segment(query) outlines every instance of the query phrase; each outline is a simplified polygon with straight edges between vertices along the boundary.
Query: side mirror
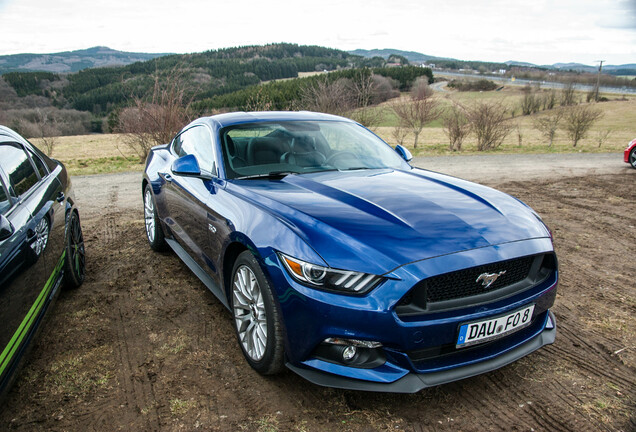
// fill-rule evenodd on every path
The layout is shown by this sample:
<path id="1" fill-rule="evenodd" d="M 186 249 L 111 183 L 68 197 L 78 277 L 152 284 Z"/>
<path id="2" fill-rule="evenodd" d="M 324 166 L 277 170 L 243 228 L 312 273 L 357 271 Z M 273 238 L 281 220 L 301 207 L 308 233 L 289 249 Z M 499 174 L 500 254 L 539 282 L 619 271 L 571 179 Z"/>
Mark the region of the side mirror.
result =
<path id="1" fill-rule="evenodd" d="M 197 159 L 195 155 L 189 154 L 179 158 L 173 162 L 171 169 L 174 174 L 184 176 L 191 177 L 195 177 L 207 180 L 211 179 L 213 177 L 211 175 L 202 173 Z"/>
<path id="2" fill-rule="evenodd" d="M 13 234 L 14 230 L 13 226 L 10 222 L 4 215 L 0 215 L 0 240 L 4 240 L 8 238 Z"/>
<path id="3" fill-rule="evenodd" d="M 413 157 L 409 150 L 401 145 L 398 145 L 395 147 L 395 151 L 407 162 L 411 161 Z"/>

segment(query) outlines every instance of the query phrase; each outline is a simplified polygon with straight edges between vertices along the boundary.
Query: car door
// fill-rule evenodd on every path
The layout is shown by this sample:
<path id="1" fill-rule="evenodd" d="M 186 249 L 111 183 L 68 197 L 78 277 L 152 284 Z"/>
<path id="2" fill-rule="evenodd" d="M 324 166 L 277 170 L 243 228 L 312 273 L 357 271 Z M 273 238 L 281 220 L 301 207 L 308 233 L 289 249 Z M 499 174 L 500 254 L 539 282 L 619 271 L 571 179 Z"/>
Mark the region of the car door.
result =
<path id="1" fill-rule="evenodd" d="M 61 261 L 65 243 L 66 213 L 64 189 L 59 177 L 63 169 L 59 166 L 51 172 L 37 154 L 28 148 L 25 149 L 40 179 L 38 183 L 26 201 L 28 207 L 36 223 L 42 225 L 45 219 L 49 224 L 49 229 L 47 242 L 47 247 L 41 251 L 45 258 L 46 274 L 50 276 Z"/>
<path id="2" fill-rule="evenodd" d="M 211 194 L 215 194 L 216 186 L 214 181 L 195 177 L 181 176 L 171 171 L 168 176 L 163 176 L 167 180 L 164 186 L 165 200 L 168 215 L 165 221 L 181 245 L 203 269 L 216 279 L 217 267 L 210 241 L 215 229 L 214 225 L 209 222 L 210 216 L 208 209 Z M 206 125 L 196 125 L 180 133 L 173 141 L 171 150 L 175 158 L 191 154 L 196 156 L 202 172 L 211 175 L 216 175 L 217 162 L 210 132 Z"/>
<path id="3" fill-rule="evenodd" d="M 17 142 L 0 142 L 0 177 L 2 185 L 0 195 L 0 207 L 3 225 L 7 228 L 4 238 L 0 240 L 0 318 L 2 322 L 0 329 L 0 385 L 15 367 L 15 361 L 26 344 L 33 328 L 48 302 L 47 282 L 52 272 L 45 253 L 49 247 L 48 240 L 51 228 L 51 215 L 41 206 L 34 204 L 41 200 L 42 179 L 24 147 Z M 31 209 L 41 209 L 34 214 Z"/>

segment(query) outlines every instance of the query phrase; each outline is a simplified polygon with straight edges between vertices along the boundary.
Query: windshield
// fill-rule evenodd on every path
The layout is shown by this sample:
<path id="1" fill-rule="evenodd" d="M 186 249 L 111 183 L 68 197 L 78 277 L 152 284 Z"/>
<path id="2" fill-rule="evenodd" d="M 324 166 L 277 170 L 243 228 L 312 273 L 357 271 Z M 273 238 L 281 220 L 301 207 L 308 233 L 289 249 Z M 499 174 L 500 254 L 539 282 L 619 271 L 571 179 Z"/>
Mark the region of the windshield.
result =
<path id="1" fill-rule="evenodd" d="M 221 131 L 222 150 L 228 179 L 243 178 L 294 173 L 304 173 L 326 171 L 386 168 L 403 169 L 408 166 L 393 149 L 372 133 L 357 124 L 345 122 L 323 121 L 288 121 L 286 122 L 269 122 L 244 124 L 228 127 Z"/>

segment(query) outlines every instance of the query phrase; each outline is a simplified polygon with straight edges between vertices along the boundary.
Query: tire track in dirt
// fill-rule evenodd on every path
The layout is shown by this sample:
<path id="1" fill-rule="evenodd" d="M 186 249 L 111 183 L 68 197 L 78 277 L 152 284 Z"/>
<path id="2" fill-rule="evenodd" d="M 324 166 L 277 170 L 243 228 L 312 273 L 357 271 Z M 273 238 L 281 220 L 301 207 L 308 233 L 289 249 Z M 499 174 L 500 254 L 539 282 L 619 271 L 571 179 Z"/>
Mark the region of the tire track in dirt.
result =
<path id="1" fill-rule="evenodd" d="M 118 336 L 118 353 L 121 365 L 118 382 L 124 386 L 118 391 L 125 399 L 125 405 L 141 415 L 140 417 L 146 419 L 143 426 L 144 430 L 158 430 L 161 425 L 159 414 L 155 402 L 152 386 L 146 374 L 141 373 L 141 368 L 146 362 L 145 356 L 127 342 L 133 340 L 136 335 L 132 334 L 130 323 L 130 318 L 127 313 L 118 308 L 117 332 Z"/>

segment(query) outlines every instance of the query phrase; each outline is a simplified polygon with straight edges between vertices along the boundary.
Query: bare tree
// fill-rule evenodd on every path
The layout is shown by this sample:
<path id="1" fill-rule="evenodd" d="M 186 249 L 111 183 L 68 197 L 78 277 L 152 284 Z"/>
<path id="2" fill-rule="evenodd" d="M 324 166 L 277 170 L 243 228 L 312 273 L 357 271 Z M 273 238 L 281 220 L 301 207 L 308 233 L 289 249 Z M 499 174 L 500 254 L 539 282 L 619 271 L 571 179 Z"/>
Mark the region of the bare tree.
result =
<path id="1" fill-rule="evenodd" d="M 351 82 L 347 79 L 339 79 L 333 82 L 329 82 L 326 77 L 310 84 L 301 89 L 300 100 L 300 106 L 304 109 L 338 115 L 346 115 L 355 105 L 355 99 L 351 87 Z"/>
<path id="2" fill-rule="evenodd" d="M 369 128 L 373 128 L 379 124 L 383 117 L 383 110 L 376 108 L 372 108 L 371 106 L 376 98 L 376 82 L 372 73 L 368 70 L 360 70 L 356 75 L 351 83 L 351 87 L 353 103 L 355 109 L 348 114 L 350 118 Z"/>
<path id="3" fill-rule="evenodd" d="M 449 137 L 449 147 L 451 151 L 460 151 L 464 140 L 470 132 L 470 125 L 461 107 L 454 105 L 445 112 L 442 118 L 442 122 L 444 133 Z"/>
<path id="4" fill-rule="evenodd" d="M 510 133 L 512 126 L 506 115 L 507 109 L 501 102 L 493 101 L 481 101 L 465 108 L 465 114 L 471 127 L 477 138 L 477 150 L 482 151 L 492 149 L 500 146 L 505 138 Z"/>
<path id="5" fill-rule="evenodd" d="M 580 140 L 584 138 L 591 127 L 595 122 L 603 116 L 602 112 L 588 105 L 580 105 L 568 108 L 564 116 L 565 125 L 564 126 L 570 139 L 575 147 Z"/>
<path id="6" fill-rule="evenodd" d="M 52 155 L 54 148 L 57 144 L 60 133 L 57 120 L 54 116 L 51 116 L 49 110 L 37 108 L 36 111 L 36 115 L 34 121 L 37 132 L 37 137 L 41 139 L 45 152 L 48 156 Z"/>
<path id="7" fill-rule="evenodd" d="M 409 132 L 406 128 L 400 126 L 396 126 L 398 127 L 393 128 L 392 135 L 393 139 L 400 145 L 404 145 L 404 142 Z"/>
<path id="8" fill-rule="evenodd" d="M 190 107 L 192 99 L 187 97 L 181 74 L 174 69 L 170 74 L 162 79 L 156 76 L 152 94 L 149 98 L 133 97 L 133 106 L 122 109 L 119 115 L 117 131 L 126 134 L 123 139 L 126 145 L 137 153 L 143 163 L 151 147 L 157 145 L 169 142 L 180 129 L 192 119 L 192 113 Z"/>
<path id="9" fill-rule="evenodd" d="M 610 129 L 606 129 L 604 130 L 599 130 L 597 136 L 598 144 L 599 149 L 602 145 L 607 139 L 611 133 L 613 131 Z"/>
<path id="10" fill-rule="evenodd" d="M 433 96 L 433 91 L 430 87 L 428 83 L 428 77 L 424 76 L 422 77 L 418 77 L 413 84 L 411 90 L 411 95 L 412 99 L 417 100 L 427 98 Z"/>
<path id="11" fill-rule="evenodd" d="M 556 104 L 557 99 L 557 95 L 556 90 L 552 89 L 543 95 L 542 100 L 542 106 L 543 110 L 550 110 L 554 108 Z"/>
<path id="12" fill-rule="evenodd" d="M 532 89 L 528 88 L 527 91 L 524 91 L 524 96 L 520 103 L 520 107 L 523 115 L 528 115 L 533 114 L 539 111 L 541 104 L 541 100 L 538 96 Z"/>
<path id="13" fill-rule="evenodd" d="M 520 125 L 517 123 L 515 126 L 515 130 L 518 140 L 518 147 L 522 147 L 523 139 L 523 134 Z"/>
<path id="14" fill-rule="evenodd" d="M 563 117 L 564 112 L 563 109 L 558 109 L 553 111 L 547 115 L 535 119 L 533 123 L 535 128 L 549 141 L 550 148 L 553 144 L 554 138 L 559 125 Z"/>
<path id="15" fill-rule="evenodd" d="M 575 85 L 573 81 L 568 81 L 565 85 L 561 92 L 561 106 L 569 106 L 576 105 L 577 101 L 575 97 Z"/>
<path id="16" fill-rule="evenodd" d="M 417 148 L 418 140 L 419 136 L 425 125 L 440 117 L 441 113 L 438 100 L 431 96 L 431 92 L 429 92 L 421 86 L 414 88 L 408 100 L 400 100 L 391 104 L 391 108 L 398 118 L 398 126 L 413 133 L 414 137 L 414 148 Z"/>
<path id="17" fill-rule="evenodd" d="M 373 74 L 372 76 L 373 82 L 373 86 L 374 90 L 372 104 L 378 104 L 386 101 L 393 98 L 400 97 L 400 92 L 396 89 L 399 87 L 399 83 L 396 80 L 379 75 Z"/>

